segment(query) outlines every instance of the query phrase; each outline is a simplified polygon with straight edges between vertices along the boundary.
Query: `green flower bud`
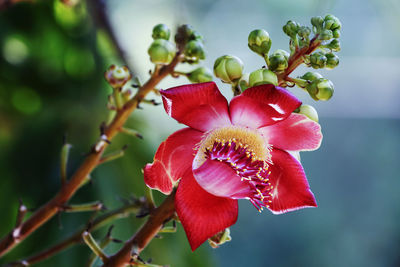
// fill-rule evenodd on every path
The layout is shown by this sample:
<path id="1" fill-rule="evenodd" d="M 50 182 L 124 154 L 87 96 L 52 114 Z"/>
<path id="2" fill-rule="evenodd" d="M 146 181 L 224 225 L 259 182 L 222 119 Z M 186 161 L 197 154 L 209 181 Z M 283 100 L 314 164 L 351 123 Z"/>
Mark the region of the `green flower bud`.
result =
<path id="1" fill-rule="evenodd" d="M 340 43 L 341 42 L 337 39 L 333 39 L 330 43 L 325 46 L 327 48 L 331 49 L 333 51 L 337 52 L 341 50 Z"/>
<path id="2" fill-rule="evenodd" d="M 277 77 L 275 73 L 268 69 L 263 68 L 250 73 L 249 78 L 249 86 L 251 87 L 263 84 L 269 84 L 278 85 L 278 81 Z"/>
<path id="3" fill-rule="evenodd" d="M 188 74 L 188 79 L 193 83 L 197 83 L 208 82 L 213 80 L 213 76 L 211 70 L 207 69 L 209 68 L 202 67 L 200 67 Z"/>
<path id="4" fill-rule="evenodd" d="M 340 31 L 341 30 L 337 29 L 332 31 L 333 37 L 334 38 L 339 38 L 340 36 Z"/>
<path id="5" fill-rule="evenodd" d="M 311 33 L 311 29 L 310 28 L 305 26 L 301 26 L 298 31 L 298 35 L 302 38 L 308 38 Z"/>
<path id="6" fill-rule="evenodd" d="M 338 66 L 339 62 L 339 56 L 338 58 L 335 54 L 331 53 L 327 53 L 326 55 L 325 53 L 326 59 L 327 57 L 326 68 L 331 69 L 336 68 L 334 67 Z"/>
<path id="7" fill-rule="evenodd" d="M 303 76 L 299 77 L 304 80 L 313 81 L 323 77 L 322 75 L 316 72 L 309 72 L 305 73 Z"/>
<path id="8" fill-rule="evenodd" d="M 238 84 L 241 90 L 242 91 L 243 91 L 250 87 L 249 82 L 249 73 L 245 73 L 245 75 L 244 73 L 240 79 Z"/>
<path id="9" fill-rule="evenodd" d="M 313 107 L 310 105 L 304 104 L 300 106 L 298 113 L 306 116 L 310 119 L 316 122 L 318 122 L 319 121 L 318 114 L 314 107 Z"/>
<path id="10" fill-rule="evenodd" d="M 262 29 L 257 29 L 250 32 L 250 33 L 248 37 L 248 45 L 251 50 L 260 55 L 264 57 L 266 55 L 267 55 L 270 49 L 272 41 L 271 40 L 269 36 L 268 32 Z"/>
<path id="11" fill-rule="evenodd" d="M 313 67 L 315 69 L 324 68 L 326 65 L 327 59 L 325 55 L 322 51 L 318 51 L 310 55 L 310 61 L 311 67 Z"/>
<path id="12" fill-rule="evenodd" d="M 321 40 L 329 40 L 333 38 L 333 34 L 331 30 L 324 29 L 322 30 L 321 31 L 318 37 Z"/>
<path id="13" fill-rule="evenodd" d="M 199 31 L 193 30 L 189 37 L 189 40 L 203 40 L 203 36 L 198 32 Z"/>
<path id="14" fill-rule="evenodd" d="M 158 39 L 162 39 L 169 40 L 170 36 L 170 30 L 167 25 L 163 24 L 157 24 L 153 29 L 152 33 L 152 37 L 154 40 Z"/>
<path id="15" fill-rule="evenodd" d="M 315 33 L 319 33 L 323 26 L 324 20 L 321 16 L 315 16 L 317 17 L 312 17 L 311 19 L 311 23 L 314 27 L 314 29 L 313 29 Z"/>
<path id="16" fill-rule="evenodd" d="M 334 87 L 332 82 L 329 80 L 324 78 L 320 78 L 316 80 L 315 80 L 309 85 L 306 88 L 311 97 L 316 100 L 321 100 L 325 101 L 329 100 L 332 96 L 334 91 Z"/>
<path id="17" fill-rule="evenodd" d="M 279 49 L 277 50 L 269 56 L 269 64 L 268 66 L 271 71 L 280 72 L 284 70 L 288 67 L 288 60 L 289 56 L 290 56 L 288 52 L 284 50 Z"/>
<path id="18" fill-rule="evenodd" d="M 120 67 L 119 67 L 115 65 L 111 65 L 106 71 L 104 74 L 105 78 L 110 85 L 114 88 L 120 88 L 124 86 L 132 77 L 132 76 L 129 70 L 126 66 Z"/>
<path id="19" fill-rule="evenodd" d="M 227 228 L 222 231 L 221 231 L 210 238 L 208 240 L 209 243 L 212 248 L 217 248 L 221 245 L 227 242 L 231 241 L 230 230 L 231 229 Z"/>
<path id="20" fill-rule="evenodd" d="M 205 55 L 204 46 L 201 40 L 191 40 L 186 44 L 184 52 L 186 59 L 193 62 L 197 62 L 200 60 L 205 59 Z"/>
<path id="21" fill-rule="evenodd" d="M 214 73 L 216 77 L 220 78 L 223 82 L 228 83 L 234 83 L 240 79 L 242 75 L 243 69 L 244 66 L 242 61 L 237 57 L 235 56 L 225 55 L 220 57 L 215 61 L 214 66 Z"/>
<path id="22" fill-rule="evenodd" d="M 289 37 L 294 38 L 298 32 L 300 27 L 300 25 L 298 23 L 291 20 L 289 20 L 283 27 L 283 29 L 284 33 L 288 35 Z"/>
<path id="23" fill-rule="evenodd" d="M 335 30 L 340 30 L 341 28 L 341 24 L 340 20 L 336 17 L 332 15 L 329 14 L 325 16 L 324 21 L 324 28 L 330 30 L 334 31 Z"/>
<path id="24" fill-rule="evenodd" d="M 156 39 L 151 45 L 148 50 L 148 54 L 150 55 L 150 59 L 152 63 L 159 64 L 168 64 L 171 62 L 175 55 L 176 51 L 175 46 L 170 42 L 166 40 L 162 39 Z"/>
<path id="25" fill-rule="evenodd" d="M 189 40 L 191 40 L 193 34 L 195 30 L 194 29 L 191 25 L 185 24 L 180 26 L 179 25 L 177 32 L 175 36 L 175 41 L 177 45 L 182 45 L 186 44 Z"/>

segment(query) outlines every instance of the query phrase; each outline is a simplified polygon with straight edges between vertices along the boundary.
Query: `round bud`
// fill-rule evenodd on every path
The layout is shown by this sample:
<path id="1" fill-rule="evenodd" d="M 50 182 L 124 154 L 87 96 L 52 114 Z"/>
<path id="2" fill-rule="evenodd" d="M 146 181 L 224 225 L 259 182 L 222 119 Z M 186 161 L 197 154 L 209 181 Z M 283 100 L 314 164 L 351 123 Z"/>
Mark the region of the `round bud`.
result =
<path id="1" fill-rule="evenodd" d="M 132 77 L 132 76 L 129 70 L 126 66 L 120 67 L 119 67 L 115 65 L 111 65 L 106 71 L 104 74 L 107 81 L 113 88 L 120 88 L 124 86 Z"/>
<path id="2" fill-rule="evenodd" d="M 341 28 L 341 24 L 340 20 L 336 17 L 332 15 L 329 14 L 325 16 L 324 21 L 324 28 L 330 30 L 334 31 L 335 30 L 340 30 Z"/>
<path id="3" fill-rule="evenodd" d="M 326 65 L 327 59 L 325 55 L 322 51 L 318 51 L 310 55 L 310 61 L 311 67 L 313 67 L 315 69 L 324 68 Z"/>
<path id="4" fill-rule="evenodd" d="M 322 30 L 321 31 L 318 37 L 321 40 L 329 40 L 333 38 L 333 34 L 331 30 L 324 29 Z"/>
<path id="5" fill-rule="evenodd" d="M 159 64 L 168 64 L 171 62 L 175 55 L 176 51 L 175 46 L 170 42 L 166 40 L 162 39 L 156 39 L 151 45 L 148 50 L 148 54 L 150 55 L 150 59 L 152 63 Z"/>
<path id="6" fill-rule="evenodd" d="M 299 109 L 298 113 L 306 116 L 310 119 L 316 122 L 318 122 L 319 121 L 318 114 L 315 108 L 310 105 L 304 104 L 302 104 Z"/>
<path id="7" fill-rule="evenodd" d="M 327 57 L 326 68 L 331 69 L 336 68 L 334 67 L 338 66 L 339 62 L 339 56 L 338 58 L 335 54 L 331 53 L 327 53 L 326 55 L 325 53 L 326 59 Z"/>
<path id="8" fill-rule="evenodd" d="M 337 29 L 332 31 L 333 37 L 334 38 L 339 38 L 340 36 L 340 31 L 341 30 Z"/>
<path id="9" fill-rule="evenodd" d="M 330 80 L 322 78 L 316 80 L 317 88 L 318 91 L 315 96 L 320 100 L 326 101 L 330 99 L 332 96 L 334 91 L 334 87 L 333 84 Z"/>
<path id="10" fill-rule="evenodd" d="M 216 77 L 220 78 L 223 82 L 228 83 L 234 83 L 240 79 L 242 75 L 244 65 L 243 64 L 243 63 L 238 57 L 229 55 L 225 55 L 218 58 L 217 59 L 214 64 L 214 73 Z"/>
<path id="11" fill-rule="evenodd" d="M 311 32 L 311 29 L 310 28 L 305 26 L 301 26 L 298 31 L 298 35 L 303 38 L 308 38 Z"/>
<path id="12" fill-rule="evenodd" d="M 299 77 L 304 80 L 311 81 L 313 81 L 323 77 L 322 75 L 316 72 L 309 72 L 305 73 L 303 76 Z"/>
<path id="13" fill-rule="evenodd" d="M 269 36 L 268 32 L 262 29 L 257 29 L 250 32 L 250 33 L 248 37 L 248 45 L 251 50 L 260 55 L 264 57 L 266 55 L 267 55 L 270 49 L 272 41 L 271 40 Z"/>
<path id="14" fill-rule="evenodd" d="M 207 68 L 203 67 L 200 67 L 189 73 L 188 78 L 192 83 L 197 83 L 208 82 L 213 80 L 213 76 L 211 71 Z"/>
<path id="15" fill-rule="evenodd" d="M 185 56 L 186 59 L 193 62 L 197 62 L 200 60 L 205 59 L 205 55 L 204 46 L 201 40 L 191 40 L 186 44 L 184 52 Z"/>
<path id="16" fill-rule="evenodd" d="M 288 66 L 288 59 L 285 55 L 284 53 L 277 53 L 275 52 L 269 56 L 269 64 L 268 66 L 271 71 L 280 72 L 285 70 Z"/>
<path id="17" fill-rule="evenodd" d="M 162 39 L 169 40 L 170 36 L 170 30 L 167 25 L 163 24 L 157 24 L 153 29 L 152 33 L 152 37 L 154 40 L 158 39 Z"/>
<path id="18" fill-rule="evenodd" d="M 278 85 L 278 81 L 277 77 L 275 73 L 268 69 L 263 68 L 250 73 L 249 78 L 249 86 L 251 87 L 263 84 L 269 84 Z"/>
<path id="19" fill-rule="evenodd" d="M 283 29 L 284 33 L 288 35 L 289 37 L 294 38 L 298 32 L 300 27 L 300 25 L 298 23 L 291 20 L 289 20 L 283 27 Z"/>
<path id="20" fill-rule="evenodd" d="M 324 21 L 324 19 L 320 16 L 315 16 L 317 17 L 312 17 L 311 20 L 311 24 L 316 28 L 316 32 L 320 32 L 318 31 L 322 28 Z"/>
<path id="21" fill-rule="evenodd" d="M 326 47 L 336 52 L 341 50 L 340 43 L 341 42 L 337 39 L 333 39 Z"/>
<path id="22" fill-rule="evenodd" d="M 198 32 L 199 31 L 193 30 L 189 37 L 189 40 L 203 40 L 203 36 Z"/>

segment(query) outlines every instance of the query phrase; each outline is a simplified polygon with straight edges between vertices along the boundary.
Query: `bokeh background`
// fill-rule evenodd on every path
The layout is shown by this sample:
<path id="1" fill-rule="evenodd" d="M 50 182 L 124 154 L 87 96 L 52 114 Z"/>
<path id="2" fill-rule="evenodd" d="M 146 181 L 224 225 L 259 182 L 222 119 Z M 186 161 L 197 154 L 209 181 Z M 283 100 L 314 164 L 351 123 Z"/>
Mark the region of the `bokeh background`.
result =
<path id="1" fill-rule="evenodd" d="M 154 239 L 143 255 L 144 259 L 153 258 L 153 262 L 179 267 L 194 266 L 360 266 L 400 266 L 400 49 L 399 19 L 400 2 L 396 0 L 280 0 L 206 0 L 202 1 L 188 0 L 119 0 L 99 1 L 82 1 L 73 7 L 68 7 L 56 0 L 37 1 L 33 3 L 19 3 L 0 11 L 0 236 L 5 235 L 14 225 L 19 198 L 30 208 L 37 208 L 53 196 L 60 186 L 59 171 L 59 156 L 63 135 L 67 133 L 69 142 L 73 144 L 69 165 L 69 174 L 81 163 L 84 155 L 99 136 L 99 124 L 107 119 L 106 100 L 110 90 L 103 78 L 103 72 L 109 64 L 122 62 L 121 54 L 141 81 L 145 81 L 152 66 L 148 58 L 147 49 L 151 42 L 151 29 L 155 24 L 165 23 L 174 29 L 178 24 L 189 23 L 204 35 L 208 56 L 202 65 L 212 68 L 215 59 L 224 54 L 233 54 L 243 59 L 247 73 L 264 65 L 262 59 L 247 48 L 247 34 L 255 28 L 265 28 L 271 35 L 273 49 L 288 49 L 288 39 L 280 29 L 290 18 L 307 25 L 312 16 L 331 13 L 339 17 L 343 25 L 339 68 L 320 72 L 335 83 L 335 95 L 329 102 L 316 103 L 298 88 L 292 90 L 301 100 L 317 107 L 324 135 L 323 143 L 319 151 L 302 153 L 302 162 L 320 207 L 277 216 L 265 211 L 260 215 L 247 201 L 240 201 L 239 221 L 231 229 L 232 241 L 215 250 L 205 244 L 192 254 L 180 224 L 176 234 L 165 234 L 163 239 Z M 70 203 L 101 200 L 111 209 L 121 206 L 120 198 L 143 194 L 144 186 L 141 169 L 152 157 L 159 143 L 180 126 L 165 114 L 162 107 L 149 105 L 131 115 L 128 125 L 144 134 L 143 140 L 121 135 L 113 142 L 111 150 L 128 144 L 129 148 L 123 158 L 99 167 L 93 174 L 93 183 L 80 190 Z M 1 264 L 32 254 L 62 239 L 89 220 L 91 214 L 63 214 L 49 222 L 18 247 L 0 260 Z M 85 246 L 79 245 L 35 266 L 85 266 L 90 252 Z M 115 221 L 114 237 L 124 240 L 134 233 L 144 220 L 132 217 Z M 175 79 L 170 78 L 159 86 L 164 88 L 188 82 L 183 78 Z M 231 97 L 230 87 L 218 83 L 225 96 Z M 114 243 L 106 251 L 114 252 L 120 246 Z M 99 238 L 105 235 L 106 227 L 94 235 Z M 295 74 L 304 74 L 305 68 L 299 68 Z M 156 193 L 157 201 L 161 202 L 162 196 Z M 109 34 L 107 27 L 111 28 L 114 35 Z"/>

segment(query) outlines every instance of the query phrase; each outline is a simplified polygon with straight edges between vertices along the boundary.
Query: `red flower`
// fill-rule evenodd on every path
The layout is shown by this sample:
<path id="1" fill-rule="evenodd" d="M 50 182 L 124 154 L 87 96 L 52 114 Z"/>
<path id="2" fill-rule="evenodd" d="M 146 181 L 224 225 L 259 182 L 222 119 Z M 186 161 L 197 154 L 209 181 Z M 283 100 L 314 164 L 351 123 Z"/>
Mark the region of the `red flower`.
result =
<path id="1" fill-rule="evenodd" d="M 179 122 L 190 126 L 174 133 L 163 142 L 158 149 L 152 164 L 147 164 L 144 170 L 144 177 L 147 185 L 166 194 L 170 193 L 179 181 L 175 199 L 176 210 L 187 235 L 192 251 L 210 237 L 235 223 L 238 215 L 238 199 L 248 199 L 259 210 L 265 207 L 277 214 L 304 208 L 317 206 L 300 162 L 293 156 L 299 151 L 317 149 L 320 145 L 322 138 L 319 124 L 300 114 L 291 113 L 301 105 L 300 101 L 284 89 L 270 85 L 262 85 L 247 89 L 240 95 L 233 98 L 229 104 L 213 82 L 180 86 L 161 91 L 166 112 Z"/>

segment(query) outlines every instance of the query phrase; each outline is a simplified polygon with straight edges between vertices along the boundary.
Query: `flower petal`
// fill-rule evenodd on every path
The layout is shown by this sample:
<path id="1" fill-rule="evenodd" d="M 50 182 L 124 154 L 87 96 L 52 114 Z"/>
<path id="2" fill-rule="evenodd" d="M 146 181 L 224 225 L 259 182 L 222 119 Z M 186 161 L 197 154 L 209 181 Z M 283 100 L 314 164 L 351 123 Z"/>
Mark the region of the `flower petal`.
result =
<path id="1" fill-rule="evenodd" d="M 291 112 L 301 105 L 301 102 L 294 96 L 285 89 L 268 84 L 264 84 L 247 89 L 241 95 L 234 97 L 230 103 L 230 112 L 231 120 L 234 125 L 245 126 L 252 128 L 259 128 L 267 125 L 271 125 L 283 120 L 291 114 Z"/>
<path id="2" fill-rule="evenodd" d="M 175 202 L 176 210 L 179 218 L 183 226 L 190 244 L 192 251 L 199 247 L 203 242 L 217 233 L 232 225 L 236 222 L 238 214 L 238 201 L 233 199 L 219 197 L 209 194 L 198 185 L 190 170 L 182 179 L 179 185 L 176 193 Z"/>
<path id="3" fill-rule="evenodd" d="M 273 125 L 268 126 L 258 129 L 267 140 L 267 142 L 275 147 L 285 150 L 299 151 L 302 150 L 314 150 L 318 148 L 321 144 L 322 138 L 321 128 L 319 124 L 313 121 L 304 115 L 300 114 L 292 113 L 288 118 L 280 122 Z"/>
<path id="4" fill-rule="evenodd" d="M 241 181 L 241 177 L 236 174 L 236 173 L 227 163 L 209 159 L 207 159 L 202 165 L 195 169 L 193 169 L 193 173 L 196 180 L 199 185 L 205 190 L 209 193 L 216 196 L 234 198 L 245 198 L 251 195 L 250 189 L 246 182 Z"/>
<path id="5" fill-rule="evenodd" d="M 194 151 L 193 149 L 197 143 L 201 140 L 203 133 L 190 128 L 185 128 L 180 130 L 179 130 L 168 137 L 159 147 L 156 153 L 152 164 L 147 164 L 144 169 L 144 180 L 147 186 L 160 191 L 165 194 L 170 194 L 176 181 L 180 179 L 187 169 L 191 169 L 192 163 L 194 156 Z"/>
<path id="6" fill-rule="evenodd" d="M 300 163 L 292 156 L 287 152 L 277 149 L 272 149 L 272 159 L 273 165 L 270 165 L 271 173 L 269 177 L 273 187 L 272 194 L 272 202 L 269 209 L 275 214 L 279 214 L 307 207 L 317 207 L 317 205 L 313 194 L 311 191 L 303 169 Z"/>
<path id="7" fill-rule="evenodd" d="M 226 99 L 220 92 L 214 82 L 209 82 L 205 83 L 201 83 L 180 86 L 160 91 L 163 98 L 164 107 L 169 116 L 171 116 L 179 122 L 201 131 L 207 131 L 217 127 L 231 125 L 228 110 L 228 104 Z"/>

